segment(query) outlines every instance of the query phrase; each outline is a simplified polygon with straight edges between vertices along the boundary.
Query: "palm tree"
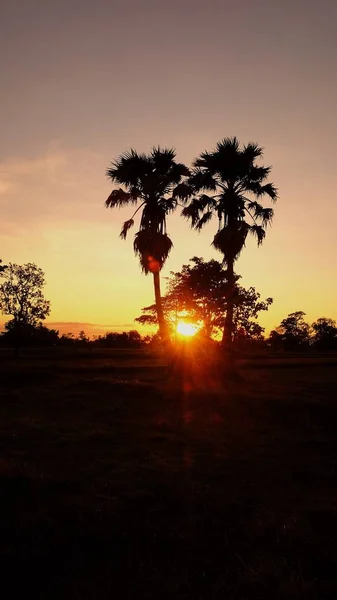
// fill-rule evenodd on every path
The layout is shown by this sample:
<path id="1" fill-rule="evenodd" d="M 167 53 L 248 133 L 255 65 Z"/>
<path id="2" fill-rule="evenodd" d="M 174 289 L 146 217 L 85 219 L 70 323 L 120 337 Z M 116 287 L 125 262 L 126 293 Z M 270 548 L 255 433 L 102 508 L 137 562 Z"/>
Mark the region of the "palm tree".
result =
<path id="1" fill-rule="evenodd" d="M 226 315 L 222 341 L 224 346 L 231 350 L 233 327 L 233 310 L 236 276 L 234 272 L 234 264 L 243 249 L 248 234 L 255 236 L 259 246 L 263 241 L 266 233 L 265 228 L 273 219 L 273 208 L 264 208 L 259 201 L 266 195 L 273 201 L 277 201 L 277 190 L 273 184 L 266 181 L 272 168 L 258 165 L 256 161 L 263 156 L 263 149 L 255 143 L 249 143 L 241 148 L 237 137 L 223 139 L 212 152 L 204 152 L 193 162 L 193 170 L 189 179 L 189 184 L 196 195 L 181 213 L 191 220 L 191 226 L 200 231 L 214 216 L 218 222 L 218 230 L 213 239 L 213 246 L 223 254 L 223 264 L 227 266 L 228 287 Z"/>
<path id="2" fill-rule="evenodd" d="M 160 272 L 173 246 L 172 241 L 167 233 L 166 216 L 175 210 L 178 204 L 178 199 L 186 200 L 187 186 L 183 181 L 184 177 L 189 175 L 189 171 L 185 165 L 176 162 L 176 152 L 172 149 L 163 149 L 158 147 L 152 149 L 148 155 L 138 153 L 134 150 L 124 153 L 107 169 L 107 175 L 112 183 L 122 187 L 115 188 L 106 201 L 106 207 L 113 208 L 139 204 L 130 219 L 124 222 L 120 235 L 121 239 L 126 239 L 129 230 L 134 224 L 134 217 L 141 210 L 140 227 L 134 238 L 134 252 L 139 258 L 142 271 L 147 275 L 150 271 L 153 275 L 155 300 L 161 339 L 166 346 L 169 341 L 169 335 L 163 311 L 160 288 Z"/>

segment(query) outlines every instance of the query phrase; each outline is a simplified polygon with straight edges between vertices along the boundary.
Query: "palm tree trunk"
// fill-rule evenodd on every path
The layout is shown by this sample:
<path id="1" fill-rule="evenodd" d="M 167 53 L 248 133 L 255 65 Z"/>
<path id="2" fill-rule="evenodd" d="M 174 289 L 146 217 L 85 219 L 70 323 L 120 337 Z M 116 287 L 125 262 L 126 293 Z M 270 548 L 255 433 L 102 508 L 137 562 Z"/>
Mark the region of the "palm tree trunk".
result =
<path id="1" fill-rule="evenodd" d="M 153 273 L 153 277 L 155 297 L 155 302 L 156 306 L 157 316 L 159 327 L 159 332 L 164 349 L 166 352 L 169 348 L 170 342 L 169 334 L 166 321 L 165 320 L 162 304 L 161 292 L 160 287 L 160 272 L 158 271 Z"/>
<path id="2" fill-rule="evenodd" d="M 226 300 L 227 306 L 225 321 L 223 332 L 222 341 L 222 345 L 228 357 L 229 364 L 232 365 L 233 363 L 233 323 L 234 301 L 235 273 L 234 275 L 234 261 L 230 261 L 227 266 L 228 286 L 228 292 Z"/>

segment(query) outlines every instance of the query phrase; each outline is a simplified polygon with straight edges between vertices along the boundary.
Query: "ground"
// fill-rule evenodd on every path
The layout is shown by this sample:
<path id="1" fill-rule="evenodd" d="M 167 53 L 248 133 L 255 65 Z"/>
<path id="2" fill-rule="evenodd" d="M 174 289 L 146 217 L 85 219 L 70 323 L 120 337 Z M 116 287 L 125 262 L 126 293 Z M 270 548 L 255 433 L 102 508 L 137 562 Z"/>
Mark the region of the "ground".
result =
<path id="1" fill-rule="evenodd" d="M 2 355 L 0 405 L 0 516 L 3 575 L 2 588 L 9 584 L 7 598 L 103 600 L 113 598 L 218 600 L 337 599 L 337 491 L 336 480 L 337 456 L 337 359 L 288 359 L 241 361 L 239 379 L 218 384 L 205 376 L 199 380 L 168 377 L 158 358 L 143 352 L 106 351 L 105 355 L 90 354 L 29 356 L 17 361 Z"/>

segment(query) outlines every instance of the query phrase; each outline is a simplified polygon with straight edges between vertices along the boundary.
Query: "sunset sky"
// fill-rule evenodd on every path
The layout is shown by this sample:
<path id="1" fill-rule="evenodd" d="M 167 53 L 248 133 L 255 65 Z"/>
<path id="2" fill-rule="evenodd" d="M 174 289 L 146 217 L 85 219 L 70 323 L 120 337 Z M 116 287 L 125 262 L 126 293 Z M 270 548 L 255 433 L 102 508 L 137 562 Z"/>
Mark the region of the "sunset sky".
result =
<path id="1" fill-rule="evenodd" d="M 125 243 L 118 238 L 121 224 L 130 214 L 130 210 L 108 211 L 103 204 L 112 189 L 104 174 L 109 162 L 131 147 L 146 153 L 154 144 L 176 148 L 179 160 L 188 164 L 204 149 L 211 150 L 220 138 L 236 135 L 243 143 L 253 140 L 265 147 L 265 163 L 273 165 L 271 180 L 279 187 L 280 200 L 276 206 L 274 223 L 260 249 L 251 240 L 235 267 L 245 286 L 254 285 L 263 296 L 273 296 L 275 305 L 259 321 L 269 330 L 291 311 L 305 310 L 309 322 L 321 316 L 337 318 L 337 198 L 337 114 L 337 2 L 333 0 L 235 0 L 151 0 L 6 0 L 2 3 L 0 27 L 0 68 L 1 74 L 0 109 L 0 195 L 1 217 L 0 257 L 6 262 L 34 262 L 45 270 L 47 280 L 46 297 L 52 301 L 52 312 L 48 322 L 66 332 L 84 328 L 88 334 L 104 331 L 135 328 L 134 320 L 143 306 L 153 302 L 152 278 L 142 275 L 132 249 L 132 235 Z M 197 235 L 178 214 L 169 220 L 169 232 L 175 245 L 163 274 L 176 270 L 193 255 L 221 258 L 210 246 L 216 223 Z"/>

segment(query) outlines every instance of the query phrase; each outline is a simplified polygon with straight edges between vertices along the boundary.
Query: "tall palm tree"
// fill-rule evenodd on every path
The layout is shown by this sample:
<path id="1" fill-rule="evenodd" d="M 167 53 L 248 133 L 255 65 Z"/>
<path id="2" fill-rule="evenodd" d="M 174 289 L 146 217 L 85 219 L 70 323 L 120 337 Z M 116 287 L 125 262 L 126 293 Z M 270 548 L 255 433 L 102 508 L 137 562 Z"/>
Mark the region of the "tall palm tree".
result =
<path id="1" fill-rule="evenodd" d="M 176 209 L 179 197 L 185 201 L 187 187 L 182 179 L 190 174 L 186 166 L 175 161 L 176 155 L 174 149 L 163 149 L 159 147 L 152 149 L 148 155 L 138 153 L 134 150 L 124 153 L 108 168 L 106 173 L 112 183 L 122 187 L 115 188 L 106 201 L 106 207 L 111 208 L 140 204 L 128 221 L 124 222 L 120 235 L 121 239 L 126 239 L 129 230 L 134 224 L 134 217 L 141 210 L 140 227 L 134 238 L 134 252 L 139 258 L 142 271 L 147 275 L 150 271 L 153 275 L 155 299 L 160 335 L 164 344 L 169 343 L 169 336 L 162 305 L 160 286 L 160 272 L 173 246 L 172 242 L 167 232 L 167 215 Z"/>
<path id="2" fill-rule="evenodd" d="M 260 201 L 265 195 L 273 201 L 277 201 L 277 190 L 273 184 L 266 182 L 272 167 L 264 167 L 255 162 L 263 156 L 263 149 L 255 143 L 249 143 L 241 148 L 237 137 L 223 139 L 212 152 L 203 152 L 194 162 L 189 184 L 196 195 L 181 213 L 191 220 L 191 226 L 200 231 L 215 216 L 218 222 L 218 230 L 213 239 L 213 246 L 223 254 L 223 264 L 227 266 L 228 287 L 226 316 L 223 334 L 223 345 L 230 349 L 232 341 L 233 327 L 233 310 L 236 276 L 234 272 L 234 264 L 243 249 L 248 234 L 255 236 L 259 245 L 263 242 L 266 232 L 266 227 L 273 219 L 273 209 L 263 207 Z"/>

